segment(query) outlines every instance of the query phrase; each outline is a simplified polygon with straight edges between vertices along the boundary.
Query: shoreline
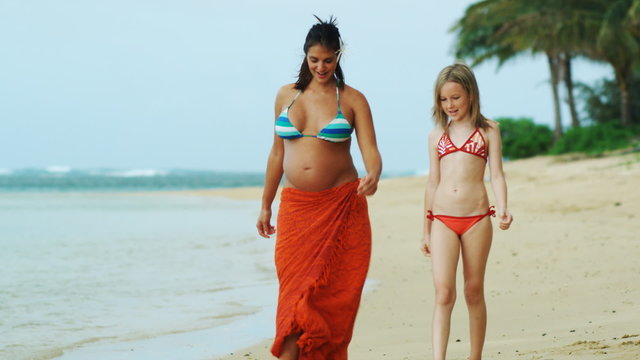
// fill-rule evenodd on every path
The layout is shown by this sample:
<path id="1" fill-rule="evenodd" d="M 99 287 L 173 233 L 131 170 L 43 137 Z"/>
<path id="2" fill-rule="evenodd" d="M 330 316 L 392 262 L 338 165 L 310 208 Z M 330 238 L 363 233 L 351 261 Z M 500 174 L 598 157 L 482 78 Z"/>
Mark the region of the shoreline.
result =
<path id="1" fill-rule="evenodd" d="M 105 359 L 121 358 L 140 359 L 202 359 L 228 348 L 241 348 L 268 337 L 271 318 L 277 296 L 277 288 L 271 256 L 272 242 L 259 240 L 253 227 L 259 202 L 180 194 L 139 196 L 135 194 L 66 193 L 38 194 L 15 193 L 6 197 L 0 209 L 5 222 L 2 245 L 4 250 L 0 257 L 8 275 L 0 280 L 7 296 L 5 306 L 14 310 L 2 321 L 6 328 L 4 345 L 0 346 L 0 359 L 50 358 Z M 233 344 L 227 335 L 236 334 Z"/>
<path id="2" fill-rule="evenodd" d="M 494 220 L 494 239 L 488 265 L 485 293 L 488 305 L 489 321 L 484 355 L 496 359 L 528 358 L 581 359 L 600 359 L 606 353 L 609 359 L 634 360 L 640 351 L 640 301 L 640 289 L 632 284 L 640 275 L 640 268 L 634 261 L 640 253 L 638 241 L 640 202 L 637 180 L 640 176 L 640 154 L 632 153 L 593 158 L 573 159 L 567 157 L 544 156 L 507 162 L 504 166 L 509 188 L 509 205 L 516 220 L 509 231 L 497 231 Z M 351 359 L 422 359 L 431 354 L 430 327 L 433 296 L 429 261 L 418 250 L 425 176 L 382 179 L 377 194 L 369 199 L 369 209 L 374 234 L 372 260 L 368 278 L 376 280 L 377 286 L 363 297 L 349 351 Z M 452 359 L 466 359 L 468 352 L 467 314 L 461 287 L 463 280 L 458 271 L 458 299 L 453 312 L 448 355 Z M 210 360 L 269 359 L 270 339 Z M 261 187 L 246 191 L 225 189 L 206 190 L 205 195 L 249 198 L 260 194 Z M 490 200 L 493 195 L 489 186 Z"/>

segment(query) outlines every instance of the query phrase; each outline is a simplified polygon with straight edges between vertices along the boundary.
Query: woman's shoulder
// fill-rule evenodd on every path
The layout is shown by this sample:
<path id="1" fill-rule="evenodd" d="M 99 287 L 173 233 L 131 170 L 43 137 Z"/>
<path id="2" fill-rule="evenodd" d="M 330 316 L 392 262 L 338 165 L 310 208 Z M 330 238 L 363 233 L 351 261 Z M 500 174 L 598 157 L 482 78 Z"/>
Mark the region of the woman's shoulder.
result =
<path id="1" fill-rule="evenodd" d="M 295 87 L 295 82 L 290 84 L 286 84 L 280 87 L 278 90 L 275 101 L 278 108 L 284 107 L 286 103 L 291 102 L 293 98 L 294 98 L 298 91 Z"/>
<path id="2" fill-rule="evenodd" d="M 295 87 L 296 83 L 291 83 L 281 86 L 278 90 L 277 97 L 286 96 L 297 93 L 298 91 Z"/>
<path id="3" fill-rule="evenodd" d="M 344 85 L 340 90 L 341 95 L 341 99 L 343 99 L 348 102 L 353 102 L 355 103 L 362 102 L 366 103 L 367 102 L 366 98 L 364 94 L 358 90 L 346 84 L 344 84 Z"/>
<path id="4" fill-rule="evenodd" d="M 354 94 L 358 94 L 364 96 L 360 91 L 350 85 L 344 84 L 340 90 L 346 94 L 350 94 L 352 95 Z"/>

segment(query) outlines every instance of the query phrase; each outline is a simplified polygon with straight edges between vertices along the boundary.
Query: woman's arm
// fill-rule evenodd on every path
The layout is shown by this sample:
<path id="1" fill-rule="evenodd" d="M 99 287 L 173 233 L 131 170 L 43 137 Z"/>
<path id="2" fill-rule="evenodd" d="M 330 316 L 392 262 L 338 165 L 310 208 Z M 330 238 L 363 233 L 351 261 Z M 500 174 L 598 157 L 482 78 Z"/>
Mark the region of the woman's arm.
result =
<path id="1" fill-rule="evenodd" d="M 382 168 L 382 163 L 381 156 L 378 149 L 370 107 L 364 95 L 358 91 L 351 88 L 353 101 L 354 126 L 359 146 L 367 173 L 367 175 L 361 179 L 358 188 L 358 195 L 373 195 L 376 191 Z"/>
<path id="2" fill-rule="evenodd" d="M 283 174 L 284 143 L 282 138 L 274 134 L 273 144 L 268 158 L 266 170 L 265 181 L 263 192 L 261 209 L 256 226 L 260 236 L 266 238 L 275 233 L 275 228 L 271 224 L 272 211 L 271 207 Z M 284 86 L 279 90 L 275 103 L 275 117 L 278 117 L 283 106 L 283 102 L 288 92 L 287 90 L 291 86 Z"/>
<path id="3" fill-rule="evenodd" d="M 499 124 L 494 121 L 490 121 L 490 127 L 487 131 L 489 146 L 489 152 L 488 157 L 491 183 L 495 197 L 497 202 L 499 222 L 499 227 L 504 230 L 508 229 L 513 220 L 512 216 L 508 210 L 507 199 L 507 186 L 503 170 L 502 160 L 501 139 Z"/>
<path id="4" fill-rule="evenodd" d="M 440 181 L 440 171 L 438 154 L 437 149 L 437 142 L 442 133 L 442 129 L 434 128 L 429 135 L 428 140 L 429 168 L 429 173 L 424 198 L 424 211 L 423 215 L 424 219 L 423 236 L 421 247 L 421 250 L 425 256 L 430 256 L 430 234 L 432 221 L 426 218 L 427 211 L 432 210 L 433 200 L 433 196 L 437 188 Z"/>

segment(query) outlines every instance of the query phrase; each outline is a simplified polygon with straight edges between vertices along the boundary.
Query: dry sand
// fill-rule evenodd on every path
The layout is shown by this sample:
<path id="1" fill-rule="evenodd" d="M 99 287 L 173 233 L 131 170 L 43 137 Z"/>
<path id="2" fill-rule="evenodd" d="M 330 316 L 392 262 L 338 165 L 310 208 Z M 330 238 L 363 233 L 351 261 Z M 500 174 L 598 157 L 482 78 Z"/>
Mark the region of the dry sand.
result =
<path id="1" fill-rule="evenodd" d="M 509 231 L 496 230 L 488 267 L 486 286 L 489 320 L 484 359 L 585 359 L 640 359 L 640 153 L 589 159 L 540 157 L 506 163 L 505 168 L 509 189 L 509 207 L 516 220 Z M 369 201 L 374 238 L 373 254 L 369 277 L 377 280 L 376 288 L 364 295 L 350 349 L 350 360 L 372 359 L 413 360 L 431 358 L 430 327 L 434 296 L 429 259 L 422 256 L 418 249 L 422 220 L 422 200 L 426 177 L 381 180 L 378 193 Z M 448 359 L 467 359 L 469 340 L 466 307 L 459 277 L 458 284 L 458 300 L 453 314 Z M 218 359 L 272 359 L 268 351 L 271 342 L 265 342 Z M 260 199 L 260 189 L 221 190 L 214 193 L 237 198 Z"/>

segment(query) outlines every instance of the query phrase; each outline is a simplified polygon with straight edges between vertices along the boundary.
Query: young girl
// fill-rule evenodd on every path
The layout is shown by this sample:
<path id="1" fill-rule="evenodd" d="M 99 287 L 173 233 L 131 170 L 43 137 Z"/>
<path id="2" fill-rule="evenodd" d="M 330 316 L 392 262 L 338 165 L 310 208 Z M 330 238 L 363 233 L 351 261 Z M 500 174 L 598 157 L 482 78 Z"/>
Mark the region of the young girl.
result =
<path id="1" fill-rule="evenodd" d="M 430 169 L 425 195 L 425 213 L 424 234 L 421 249 L 425 255 L 431 257 L 436 300 L 433 316 L 433 348 L 434 360 L 445 360 L 450 328 L 451 313 L 456 299 L 456 271 L 459 258 L 463 258 L 464 292 L 469 314 L 471 342 L 470 360 L 480 360 L 485 338 L 487 316 L 484 295 L 484 276 L 492 238 L 491 216 L 495 216 L 494 206 L 490 206 L 483 178 L 488 161 L 492 187 L 495 195 L 500 229 L 507 230 L 513 219 L 507 208 L 507 189 L 502 167 L 500 130 L 497 123 L 486 118 L 480 112 L 479 92 L 475 77 L 468 66 L 461 64 L 454 64 L 443 69 L 439 74 L 435 84 L 433 115 L 436 126 L 429 136 L 429 149 Z"/>

